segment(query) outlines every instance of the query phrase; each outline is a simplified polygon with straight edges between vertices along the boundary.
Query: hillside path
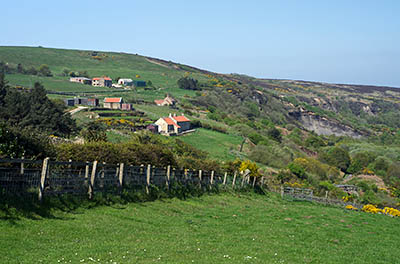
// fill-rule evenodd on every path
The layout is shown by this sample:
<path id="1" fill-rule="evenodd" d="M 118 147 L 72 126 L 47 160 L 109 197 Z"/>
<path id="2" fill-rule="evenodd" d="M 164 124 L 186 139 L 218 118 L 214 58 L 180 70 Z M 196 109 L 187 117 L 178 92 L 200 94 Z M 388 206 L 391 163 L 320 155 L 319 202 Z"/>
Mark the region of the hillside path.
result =
<path id="1" fill-rule="evenodd" d="M 89 107 L 79 106 L 78 107 L 69 111 L 68 112 L 72 115 L 80 111 L 88 108 Z"/>

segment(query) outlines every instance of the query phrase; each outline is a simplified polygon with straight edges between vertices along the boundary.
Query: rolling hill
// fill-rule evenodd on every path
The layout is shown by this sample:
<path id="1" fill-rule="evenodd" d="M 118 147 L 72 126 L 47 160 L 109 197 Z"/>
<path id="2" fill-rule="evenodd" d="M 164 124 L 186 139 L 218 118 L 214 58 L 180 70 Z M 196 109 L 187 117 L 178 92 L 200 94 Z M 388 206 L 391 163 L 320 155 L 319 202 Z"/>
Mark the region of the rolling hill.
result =
<path id="1" fill-rule="evenodd" d="M 116 110 L 109 119 L 97 118 L 107 124 L 114 123 L 132 124 L 134 128 L 143 127 L 170 113 L 185 113 L 199 129 L 195 133 L 179 137 L 184 142 L 209 153 L 209 158 L 225 165 L 237 159 L 251 159 L 272 176 L 271 182 L 299 181 L 322 192 L 321 182 L 341 183 L 345 174 L 377 174 L 389 186 L 400 189 L 400 89 L 391 87 L 338 84 L 293 80 L 261 79 L 239 74 L 220 74 L 169 61 L 132 54 L 111 52 L 56 49 L 37 47 L 0 47 L 0 62 L 6 73 L 6 78 L 12 88 L 31 88 L 35 82 L 42 82 L 51 99 L 61 99 L 77 96 L 90 96 L 102 99 L 107 96 L 123 97 L 126 102 L 132 103 L 138 112 L 130 116 Z M 83 72 L 90 77 L 107 75 L 113 79 L 128 78 L 147 81 L 148 87 L 125 90 L 71 83 L 68 76 L 69 72 Z M 82 129 L 104 112 L 90 109 L 73 115 Z M 131 132 L 111 126 L 107 134 L 111 142 L 122 142 L 131 139 Z M 156 106 L 152 100 L 164 98 L 167 93 L 179 101 L 176 107 Z M 180 78 L 192 78 L 198 80 L 198 90 L 181 89 L 177 83 Z M 46 77 L 26 73 L 31 67 L 38 69 L 43 64 L 47 64 L 53 75 Z M 396 204 L 392 196 L 376 191 L 374 195 L 383 203 Z"/>

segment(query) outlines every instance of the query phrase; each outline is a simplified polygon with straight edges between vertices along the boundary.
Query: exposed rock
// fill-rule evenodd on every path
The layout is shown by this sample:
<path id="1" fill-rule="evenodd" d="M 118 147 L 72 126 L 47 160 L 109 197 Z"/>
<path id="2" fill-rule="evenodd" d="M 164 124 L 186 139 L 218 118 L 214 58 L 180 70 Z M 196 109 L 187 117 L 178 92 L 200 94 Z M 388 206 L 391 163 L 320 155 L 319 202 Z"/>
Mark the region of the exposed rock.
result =
<path id="1" fill-rule="evenodd" d="M 322 117 L 311 112 L 292 111 L 288 114 L 301 123 L 303 127 L 316 133 L 320 135 L 328 135 L 345 136 L 349 136 L 355 138 L 361 138 L 364 133 L 355 130 L 349 126 L 347 126 L 335 120 L 331 120 L 324 117 Z"/>

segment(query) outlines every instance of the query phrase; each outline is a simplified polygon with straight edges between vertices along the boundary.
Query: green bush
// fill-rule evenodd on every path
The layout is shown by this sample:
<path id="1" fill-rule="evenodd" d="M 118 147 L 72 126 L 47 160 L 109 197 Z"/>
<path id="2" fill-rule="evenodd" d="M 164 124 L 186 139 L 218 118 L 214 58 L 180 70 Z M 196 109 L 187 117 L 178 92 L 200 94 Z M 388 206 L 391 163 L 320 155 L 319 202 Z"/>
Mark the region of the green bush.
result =
<path id="1" fill-rule="evenodd" d="M 319 157 L 321 161 L 325 162 L 330 165 L 336 167 L 345 172 L 346 172 L 351 163 L 351 159 L 349 155 L 348 151 L 341 147 L 334 147 L 323 153 L 321 153 Z"/>
<path id="2" fill-rule="evenodd" d="M 376 158 L 376 154 L 371 152 L 358 152 L 360 153 L 356 153 L 351 160 L 351 163 L 348 169 L 348 172 L 354 174 L 359 172 L 365 168 L 371 163 L 374 162 L 375 158 Z"/>
<path id="3" fill-rule="evenodd" d="M 269 129 L 268 128 L 267 134 L 270 138 L 278 142 L 281 142 L 282 138 L 282 136 L 280 130 L 274 127 L 273 127 Z"/>
<path id="4" fill-rule="evenodd" d="M 296 163 L 293 163 L 293 162 L 288 165 L 288 169 L 295 175 L 299 178 L 302 179 L 306 179 L 307 177 L 305 170 L 303 167 Z"/>
<path id="5" fill-rule="evenodd" d="M 268 141 L 267 139 L 256 132 L 254 132 L 250 134 L 249 133 L 248 137 L 253 143 L 257 145 L 261 143 L 262 142 L 263 142 L 267 143 Z"/>
<path id="6" fill-rule="evenodd" d="M 305 144 L 306 146 L 312 148 L 318 148 L 326 146 L 326 142 L 320 137 L 315 135 L 311 135 L 306 139 Z"/>

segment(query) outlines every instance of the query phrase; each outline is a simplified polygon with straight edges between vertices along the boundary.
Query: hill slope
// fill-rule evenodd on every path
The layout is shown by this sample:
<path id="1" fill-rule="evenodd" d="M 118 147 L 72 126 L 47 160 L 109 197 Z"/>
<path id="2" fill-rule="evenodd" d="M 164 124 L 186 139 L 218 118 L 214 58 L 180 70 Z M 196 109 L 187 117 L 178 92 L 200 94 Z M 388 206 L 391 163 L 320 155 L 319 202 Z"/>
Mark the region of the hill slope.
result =
<path id="1" fill-rule="evenodd" d="M 168 61 L 132 54 L 109 52 L 54 49 L 27 47 L 0 47 L 0 64 L 7 72 L 6 77 L 12 87 L 22 86 L 30 88 L 36 80 L 42 82 L 50 97 L 60 99 L 76 96 L 95 96 L 102 101 L 105 96 L 123 97 L 126 102 L 132 103 L 138 111 L 127 114 L 122 111 L 108 111 L 91 109 L 77 113 L 74 117 L 82 129 L 95 120 L 107 126 L 109 141 L 122 142 L 132 139 L 131 130 L 140 130 L 165 115 L 183 113 L 193 121 L 192 125 L 200 129 L 196 133 L 179 137 L 183 141 L 209 153 L 208 158 L 214 159 L 226 169 L 232 169 L 234 159 L 249 159 L 256 162 L 270 178 L 272 184 L 298 181 L 323 193 L 325 189 L 319 182 L 341 183 L 345 174 L 375 174 L 382 178 L 388 186 L 394 187 L 393 191 L 378 190 L 370 182 L 362 188 L 366 195 L 364 202 L 395 206 L 400 187 L 400 95 L 400 89 L 388 87 L 351 85 L 289 80 L 260 79 L 238 74 L 219 74 Z M 153 85 L 126 90 L 78 84 L 69 82 L 69 72 L 80 72 L 91 77 L 106 75 L 111 77 L 115 84 L 117 77 L 148 81 Z M 180 89 L 177 83 L 182 76 L 198 80 L 198 90 Z M 167 93 L 177 99 L 177 107 L 156 106 L 152 100 L 164 98 Z M 31 67 L 37 69 L 45 63 L 50 69 L 53 76 L 45 77 L 29 73 Z M 341 198 L 342 192 L 335 192 L 336 197 Z M 373 194 L 366 192 L 373 190 Z"/>

